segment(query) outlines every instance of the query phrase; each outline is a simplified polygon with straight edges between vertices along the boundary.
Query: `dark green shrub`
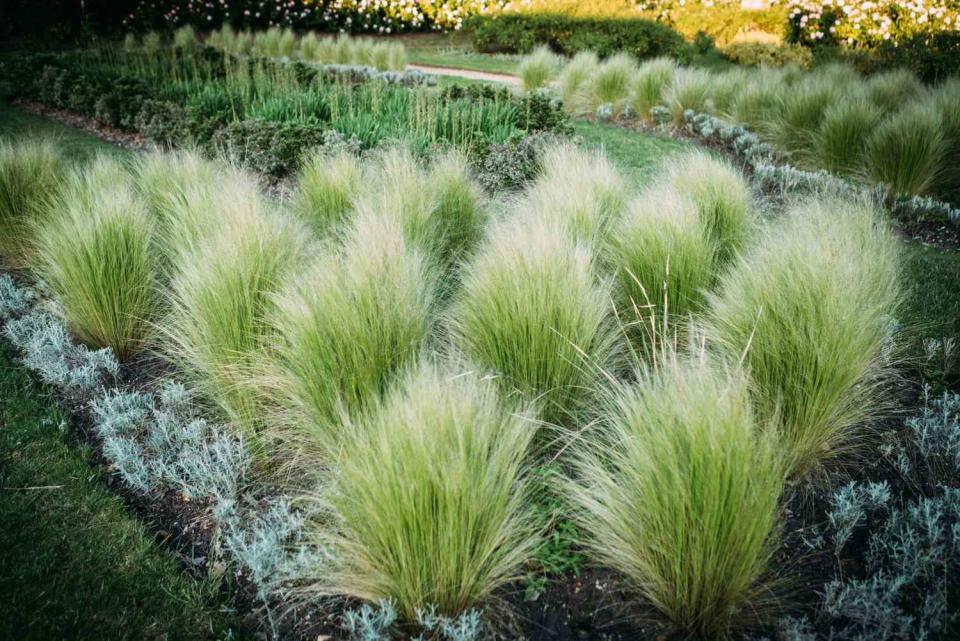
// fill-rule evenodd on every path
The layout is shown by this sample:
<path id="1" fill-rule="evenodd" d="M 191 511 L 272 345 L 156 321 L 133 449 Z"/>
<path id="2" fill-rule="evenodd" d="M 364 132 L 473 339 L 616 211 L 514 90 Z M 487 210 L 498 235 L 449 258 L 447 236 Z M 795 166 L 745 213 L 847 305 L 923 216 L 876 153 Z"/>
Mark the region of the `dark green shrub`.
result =
<path id="1" fill-rule="evenodd" d="M 557 14 L 517 13 L 471 20 L 474 46 L 481 52 L 529 53 L 537 44 L 545 44 L 555 51 L 567 55 L 572 55 L 580 51 L 592 50 L 603 58 L 623 51 L 641 59 L 662 56 L 686 57 L 689 49 L 679 34 L 666 25 L 639 18 L 580 18 Z"/>
<path id="2" fill-rule="evenodd" d="M 190 131 L 188 125 L 187 115 L 184 109 L 171 102 L 158 100 L 144 100 L 141 109 L 135 119 L 133 129 L 160 144 L 172 147 L 184 143 L 190 139 Z"/>
<path id="3" fill-rule="evenodd" d="M 277 123 L 259 119 L 250 119 L 233 122 L 218 131 L 213 135 L 208 145 L 211 151 L 222 153 L 229 159 L 252 170 L 275 176 L 281 176 L 296 168 L 303 152 L 313 147 L 317 147 L 323 144 L 325 130 L 319 125 L 296 123 Z"/>
<path id="4" fill-rule="evenodd" d="M 782 67 L 792 63 L 804 68 L 809 68 L 813 62 L 813 53 L 809 48 L 793 44 L 785 44 L 781 45 L 762 43 L 738 43 L 725 46 L 721 52 L 724 57 L 737 64 L 748 66 L 759 66 Z"/>

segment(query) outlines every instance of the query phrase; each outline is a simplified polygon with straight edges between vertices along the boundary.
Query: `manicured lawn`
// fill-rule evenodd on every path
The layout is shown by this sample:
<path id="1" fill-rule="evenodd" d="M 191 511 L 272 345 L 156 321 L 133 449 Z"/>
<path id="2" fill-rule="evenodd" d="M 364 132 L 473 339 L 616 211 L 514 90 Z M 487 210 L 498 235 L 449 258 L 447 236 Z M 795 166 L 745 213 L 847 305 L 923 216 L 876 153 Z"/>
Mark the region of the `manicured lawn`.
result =
<path id="1" fill-rule="evenodd" d="M 607 124 L 576 119 L 574 123 L 575 134 L 583 138 L 584 142 L 593 147 L 601 149 L 624 171 L 639 184 L 645 183 L 657 170 L 664 158 L 688 147 L 684 144 L 665 137 L 660 137 Z"/>
<path id="2" fill-rule="evenodd" d="M 68 156 L 78 160 L 82 160 L 98 152 L 121 154 L 130 154 L 130 150 L 102 140 L 87 133 L 25 112 L 0 101 L 0 139 L 11 139 L 17 137 L 49 137 L 56 141 Z"/>
<path id="3" fill-rule="evenodd" d="M 238 638 L 234 621 L 214 582 L 197 580 L 183 572 L 173 557 L 161 549 L 144 526 L 105 485 L 101 473 L 89 466 L 90 452 L 87 447 L 66 444 L 64 431 L 67 417 L 14 359 L 7 345 L 0 344 L 0 593 L 0 639 L 48 641 L 75 639 L 145 640 L 210 639 Z"/>

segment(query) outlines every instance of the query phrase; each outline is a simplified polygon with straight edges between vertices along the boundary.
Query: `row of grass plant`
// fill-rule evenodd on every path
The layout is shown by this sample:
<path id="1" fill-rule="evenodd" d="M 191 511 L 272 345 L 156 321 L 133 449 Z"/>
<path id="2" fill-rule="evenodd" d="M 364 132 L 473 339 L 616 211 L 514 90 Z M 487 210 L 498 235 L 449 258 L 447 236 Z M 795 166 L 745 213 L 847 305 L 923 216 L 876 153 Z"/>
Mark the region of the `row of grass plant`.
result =
<path id="1" fill-rule="evenodd" d="M 152 351 L 176 367 L 209 402 L 210 411 L 256 447 L 259 473 L 282 481 L 314 506 L 306 528 L 313 543 L 332 552 L 321 565 L 307 565 L 294 580 L 314 593 L 391 601 L 407 623 L 429 610 L 453 618 L 495 603 L 518 579 L 545 535 L 533 505 L 532 466 L 550 458 L 569 463 L 558 493 L 593 559 L 623 575 L 631 587 L 680 631 L 725 636 L 739 626 L 762 623 L 777 581 L 773 566 L 787 481 L 842 462 L 870 437 L 869 419 L 884 409 L 883 390 L 895 357 L 893 328 L 899 305 L 897 244 L 875 203 L 825 194 L 794 203 L 772 220 L 760 220 L 745 178 L 725 162 L 700 152 L 679 156 L 641 192 L 633 191 L 606 158 L 566 144 L 549 150 L 543 172 L 525 191 L 508 201 L 487 202 L 458 157 L 439 157 L 426 165 L 399 147 L 362 161 L 345 155 L 312 157 L 289 199 L 278 202 L 262 195 L 252 177 L 186 153 L 145 156 L 130 167 L 105 158 L 81 168 L 68 168 L 51 146 L 30 142 L 0 149 L 0 225 L 18 232 L 4 239 L 3 260 L 32 270 L 72 334 L 91 348 L 109 347 L 126 363 Z"/>
<path id="2" fill-rule="evenodd" d="M 583 52 L 567 62 L 545 49 L 538 49 L 521 63 L 519 70 L 525 88 L 532 90 L 545 86 L 553 80 L 568 109 L 577 114 L 653 122 L 653 108 L 667 108 L 675 126 L 683 125 L 685 112 L 708 113 L 747 127 L 800 169 L 828 171 L 861 182 L 886 185 L 893 195 L 931 196 L 955 202 L 960 198 L 960 176 L 955 168 L 960 164 L 960 79 L 948 79 L 935 86 L 925 86 L 911 71 L 895 69 L 864 77 L 851 67 L 838 63 L 806 71 L 792 65 L 784 68 L 737 68 L 719 72 L 693 67 L 681 67 L 666 57 L 641 62 L 621 53 L 602 62 L 593 54 Z"/>

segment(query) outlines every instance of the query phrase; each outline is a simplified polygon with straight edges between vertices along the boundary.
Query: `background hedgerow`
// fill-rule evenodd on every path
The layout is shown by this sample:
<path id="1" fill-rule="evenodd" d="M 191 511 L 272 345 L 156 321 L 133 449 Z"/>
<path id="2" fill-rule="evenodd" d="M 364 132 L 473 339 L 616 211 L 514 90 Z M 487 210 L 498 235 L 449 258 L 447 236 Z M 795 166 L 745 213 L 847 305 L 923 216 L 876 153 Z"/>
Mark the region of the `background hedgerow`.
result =
<path id="1" fill-rule="evenodd" d="M 259 197 L 226 192 L 209 204 L 215 205 L 211 212 L 220 217 L 223 223 L 178 254 L 170 287 L 170 313 L 163 326 L 166 340 L 162 348 L 198 389 L 214 402 L 235 427 L 254 442 L 263 422 L 262 391 L 257 383 L 256 368 L 260 352 L 266 347 L 272 330 L 263 323 L 273 306 L 272 296 L 303 258 L 306 242 L 304 229 L 293 220 L 270 209 Z"/>
<path id="2" fill-rule="evenodd" d="M 761 418 L 778 422 L 791 471 L 801 474 L 858 446 L 864 421 L 885 406 L 880 391 L 891 354 L 891 333 L 900 306 L 899 249 L 896 239 L 871 202 L 844 201 L 836 197 L 825 197 L 794 206 L 783 221 L 768 228 L 757 245 L 721 278 L 720 291 L 709 300 L 710 333 L 716 347 L 732 359 L 742 359 L 756 385 L 754 393 Z"/>
<path id="3" fill-rule="evenodd" d="M 160 304 L 157 282 L 160 261 L 154 237 L 154 225 L 145 207 L 134 192 L 129 175 L 111 161 L 100 159 L 97 166 L 72 178 L 62 192 L 36 232 L 37 244 L 36 266 L 43 284 L 56 302 L 70 331 L 88 346 L 97 348 L 110 347 L 120 360 L 125 360 L 143 347 L 151 332 Z"/>
<path id="4" fill-rule="evenodd" d="M 65 162 L 55 144 L 50 141 L 32 140 L 18 143 L 0 142 L 0 261 L 7 266 L 18 267 L 24 266 L 33 250 L 35 230 L 40 226 L 47 210 L 65 179 L 66 173 Z"/>
<path id="5" fill-rule="evenodd" d="M 594 283 L 594 261 L 588 248 L 574 241 L 561 227 L 520 210 L 512 218 L 494 225 L 486 242 L 463 270 L 461 290 L 450 312 L 450 320 L 456 344 L 472 362 L 496 372 L 507 395 L 517 394 L 539 404 L 539 415 L 545 421 L 555 423 L 575 422 L 588 405 L 599 369 L 607 366 L 612 350 L 607 316 L 609 305 L 607 288 Z"/>
<path id="6" fill-rule="evenodd" d="M 270 326 L 276 329 L 273 385 L 287 414 L 282 418 L 293 429 L 287 437 L 318 458 L 321 466 L 332 463 L 348 435 L 344 432 L 351 419 L 358 420 L 368 408 L 376 404 L 392 379 L 418 358 L 430 329 L 435 287 L 429 259 L 405 241 L 399 221 L 370 213 L 357 214 L 339 255 L 322 256 L 302 277 L 291 280 L 275 300 L 276 312 L 270 316 Z"/>
<path id="7" fill-rule="evenodd" d="M 391 600 L 404 620 L 418 621 L 427 611 L 453 618 L 487 604 L 497 589 L 518 578 L 540 539 L 529 509 L 529 494 L 526 478 L 527 454 L 534 433 L 529 416 L 514 413 L 502 404 L 494 381 L 478 372 L 463 373 L 428 364 L 406 375 L 372 415 L 354 428 L 340 459 L 336 485 L 327 498 L 333 517 L 334 532 L 324 532 L 331 526 L 318 524 L 321 541 L 330 537 L 337 552 L 337 563 L 329 576 L 317 576 L 320 590 L 372 600 Z"/>
<path id="8" fill-rule="evenodd" d="M 642 374 L 636 384 L 613 390 L 605 420 L 588 433 L 589 443 L 573 452 L 575 476 L 567 488 L 576 507 L 579 526 L 588 536 L 588 547 L 596 559 L 625 574 L 631 585 L 682 631 L 711 638 L 727 637 L 735 627 L 754 625 L 763 614 L 764 601 L 769 601 L 769 575 L 778 526 L 779 504 L 785 480 L 777 441 L 753 413 L 746 375 L 701 361 L 677 361 L 669 355 L 656 371 Z"/>

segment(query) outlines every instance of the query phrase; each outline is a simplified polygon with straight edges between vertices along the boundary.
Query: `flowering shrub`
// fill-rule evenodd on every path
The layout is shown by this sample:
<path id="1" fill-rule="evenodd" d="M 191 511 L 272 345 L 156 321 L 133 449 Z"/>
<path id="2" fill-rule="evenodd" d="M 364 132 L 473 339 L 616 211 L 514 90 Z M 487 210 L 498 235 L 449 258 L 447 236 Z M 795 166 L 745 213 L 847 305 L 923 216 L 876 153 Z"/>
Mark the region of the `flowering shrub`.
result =
<path id="1" fill-rule="evenodd" d="M 214 28 L 226 23 L 247 27 L 286 26 L 297 28 L 313 28 L 354 32 L 371 32 L 387 34 L 404 31 L 431 30 L 459 30 L 467 17 L 484 14 L 503 8 L 508 0 L 193 0 L 140 0 L 133 11 L 124 18 L 124 26 L 136 28 L 168 27 L 189 24 L 202 28 Z"/>
<path id="2" fill-rule="evenodd" d="M 838 44 L 856 47 L 875 47 L 889 42 L 894 44 L 914 37 L 952 31 L 960 30 L 960 0 L 788 0 L 790 11 L 790 40 L 807 44 L 816 43 Z"/>

